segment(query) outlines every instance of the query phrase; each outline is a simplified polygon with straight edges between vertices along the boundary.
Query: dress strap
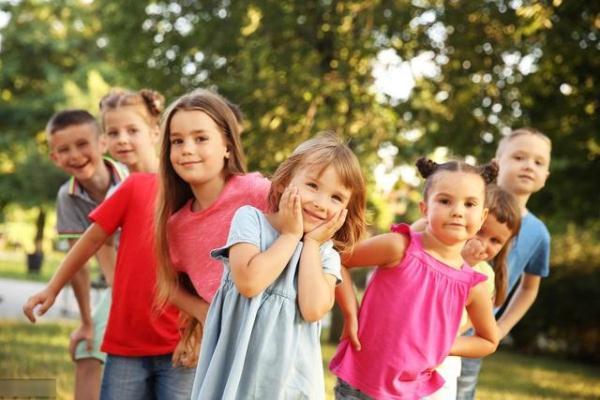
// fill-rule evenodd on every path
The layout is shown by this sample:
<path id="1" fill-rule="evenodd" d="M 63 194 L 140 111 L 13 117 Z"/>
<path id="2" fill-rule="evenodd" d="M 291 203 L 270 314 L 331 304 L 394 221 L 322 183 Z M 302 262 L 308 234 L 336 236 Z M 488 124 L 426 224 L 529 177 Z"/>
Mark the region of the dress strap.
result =
<path id="1" fill-rule="evenodd" d="M 409 243 L 406 253 L 418 252 L 422 252 L 422 233 L 413 231 L 408 224 L 404 223 L 397 224 L 393 224 L 391 227 L 391 232 L 398 233 L 408 237 Z"/>

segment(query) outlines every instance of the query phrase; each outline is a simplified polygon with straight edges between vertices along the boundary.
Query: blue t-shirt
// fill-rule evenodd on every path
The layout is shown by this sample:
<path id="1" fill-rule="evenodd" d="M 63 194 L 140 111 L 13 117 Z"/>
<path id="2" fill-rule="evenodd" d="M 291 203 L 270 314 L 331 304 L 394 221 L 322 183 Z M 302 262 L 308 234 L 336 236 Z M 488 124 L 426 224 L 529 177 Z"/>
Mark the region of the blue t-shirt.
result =
<path id="1" fill-rule="evenodd" d="M 524 272 L 542 277 L 549 276 L 550 241 L 550 235 L 546 227 L 543 222 L 529 211 L 522 219 L 520 230 L 518 234 L 513 240 L 511 249 L 507 259 L 508 271 L 508 292 L 512 291 L 518 280 Z"/>

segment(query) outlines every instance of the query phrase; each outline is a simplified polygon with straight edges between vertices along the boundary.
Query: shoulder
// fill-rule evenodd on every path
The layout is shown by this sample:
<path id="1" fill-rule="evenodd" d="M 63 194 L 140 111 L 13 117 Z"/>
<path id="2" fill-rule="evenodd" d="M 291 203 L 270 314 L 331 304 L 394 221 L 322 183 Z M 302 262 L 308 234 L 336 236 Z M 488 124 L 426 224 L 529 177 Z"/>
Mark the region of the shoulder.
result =
<path id="1" fill-rule="evenodd" d="M 397 246 L 402 248 L 402 251 L 408 247 L 411 242 L 411 238 L 416 235 L 420 235 L 420 233 L 415 232 L 411 230 L 410 225 L 403 223 L 398 224 L 393 224 L 390 230 L 392 234 L 389 237 L 392 245 Z"/>
<path id="2" fill-rule="evenodd" d="M 128 176 L 124 181 L 122 185 L 141 186 L 149 186 L 156 185 L 158 182 L 157 175 L 153 173 L 133 173 Z"/>
<path id="3" fill-rule="evenodd" d="M 73 178 L 72 178 L 62 184 L 59 189 L 57 193 L 57 198 L 60 199 L 67 198 L 69 197 L 70 189 L 73 183 Z"/>
<path id="4" fill-rule="evenodd" d="M 523 233 L 531 237 L 535 236 L 535 237 L 539 238 L 542 242 L 549 243 L 551 236 L 546 226 L 536 215 L 531 212 L 527 212 L 529 213 L 523 218 L 522 223 L 522 227 L 519 233 Z"/>
<path id="5" fill-rule="evenodd" d="M 231 178 L 233 181 L 232 183 L 240 190 L 245 190 L 249 189 L 258 190 L 268 190 L 270 187 L 270 181 L 266 178 L 259 172 L 253 172 L 242 175 L 238 175 Z"/>
<path id="6" fill-rule="evenodd" d="M 258 209 L 253 206 L 249 205 L 245 205 L 240 207 L 235 211 L 234 216 L 234 220 L 239 219 L 244 219 L 257 220 L 261 218 L 264 214 Z"/>

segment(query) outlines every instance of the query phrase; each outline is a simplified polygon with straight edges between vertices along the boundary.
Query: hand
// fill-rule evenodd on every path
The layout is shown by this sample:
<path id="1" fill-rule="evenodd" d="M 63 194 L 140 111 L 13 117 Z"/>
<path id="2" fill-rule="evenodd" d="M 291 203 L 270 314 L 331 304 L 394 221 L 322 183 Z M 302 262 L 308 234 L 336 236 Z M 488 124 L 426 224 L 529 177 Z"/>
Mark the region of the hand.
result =
<path id="1" fill-rule="evenodd" d="M 304 236 L 305 239 L 311 239 L 317 241 L 320 245 L 331 239 L 336 232 L 341 228 L 345 221 L 347 214 L 347 209 L 343 209 L 336 215 L 332 216 L 332 218 L 320 225 L 315 228 L 311 231 L 306 233 Z"/>
<path id="2" fill-rule="evenodd" d="M 36 319 L 35 315 L 40 316 L 44 315 L 49 308 L 55 303 L 56 294 L 48 288 L 46 288 L 40 292 L 30 297 L 27 301 L 23 306 L 23 311 L 26 317 L 33 323 L 35 323 Z"/>
<path id="3" fill-rule="evenodd" d="M 482 261 L 486 261 L 486 255 L 485 248 L 482 242 L 476 238 L 472 238 L 466 242 L 461 254 L 466 263 L 473 266 Z"/>
<path id="4" fill-rule="evenodd" d="M 301 201 L 298 189 L 292 186 L 288 186 L 284 191 L 280 200 L 278 215 L 279 217 L 281 234 L 290 234 L 301 238 L 303 233 L 303 220 L 301 206 Z"/>
<path id="5" fill-rule="evenodd" d="M 344 322 L 341 335 L 340 340 L 347 338 L 356 351 L 361 351 L 361 344 L 358 338 L 358 319 L 356 314 L 352 314 L 351 316 L 344 316 Z"/>
<path id="6" fill-rule="evenodd" d="M 187 323 L 182 333 L 182 337 L 178 343 L 172 355 L 172 363 L 174 367 L 181 366 L 188 368 L 193 368 L 197 365 L 202 337 L 202 324 L 195 322 L 197 323 L 191 324 Z"/>
<path id="7" fill-rule="evenodd" d="M 70 334 L 69 351 L 72 360 L 75 361 L 75 355 L 76 349 L 79 343 L 84 340 L 86 341 L 86 349 L 89 353 L 93 348 L 93 344 L 94 330 L 93 325 L 89 324 L 82 323 L 79 327 Z"/>

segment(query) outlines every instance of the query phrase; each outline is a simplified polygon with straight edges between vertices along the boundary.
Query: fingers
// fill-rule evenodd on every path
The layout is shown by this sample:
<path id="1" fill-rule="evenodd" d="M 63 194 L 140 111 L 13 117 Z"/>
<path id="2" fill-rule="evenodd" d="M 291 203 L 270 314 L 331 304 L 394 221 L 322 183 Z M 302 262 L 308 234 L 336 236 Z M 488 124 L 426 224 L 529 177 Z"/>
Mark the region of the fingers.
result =
<path id="1" fill-rule="evenodd" d="M 70 342 L 69 343 L 69 353 L 72 361 L 75 361 L 75 355 L 77 344 L 78 346 L 79 340 L 77 339 L 71 338 Z"/>
<path id="2" fill-rule="evenodd" d="M 356 351 L 360 351 L 361 349 L 361 344 L 358 338 L 357 331 L 356 329 L 351 329 L 349 333 L 348 332 L 348 337 L 352 345 Z"/>
<path id="3" fill-rule="evenodd" d="M 23 307 L 23 312 L 30 322 L 35 323 L 36 319 L 34 313 L 34 309 L 37 304 L 37 302 L 32 298 L 30 298 L 25 304 Z"/>
<path id="4" fill-rule="evenodd" d="M 36 315 L 40 316 L 44 315 L 53 302 L 49 298 L 45 298 L 38 295 L 30 297 L 23 307 L 23 311 L 25 315 L 32 323 L 36 323 Z"/>
<path id="5" fill-rule="evenodd" d="M 86 340 L 86 348 L 88 352 L 91 352 L 93 348 L 93 338 L 89 338 L 87 339 Z"/>

